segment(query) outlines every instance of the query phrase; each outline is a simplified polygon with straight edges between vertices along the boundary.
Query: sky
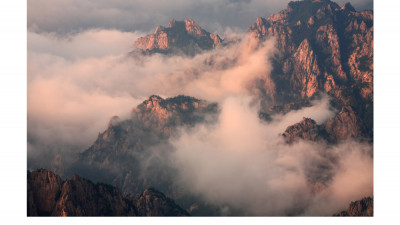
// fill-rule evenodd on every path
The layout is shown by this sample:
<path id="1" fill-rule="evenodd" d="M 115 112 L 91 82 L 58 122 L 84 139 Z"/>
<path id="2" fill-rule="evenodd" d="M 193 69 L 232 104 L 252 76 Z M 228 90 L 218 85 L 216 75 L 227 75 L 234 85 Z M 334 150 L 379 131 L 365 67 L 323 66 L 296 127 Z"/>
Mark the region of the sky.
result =
<path id="1" fill-rule="evenodd" d="M 178 20 L 183 19 L 190 18 L 196 21 L 202 27 L 210 32 L 221 34 L 229 27 L 233 29 L 245 30 L 255 22 L 257 17 L 266 17 L 281 10 L 285 9 L 289 0 L 199 0 L 195 1 L 179 0 L 133 0 L 131 1 L 120 0 L 28 0 L 28 31 L 56 33 L 61 36 L 76 33 L 91 29 L 115 29 L 127 32 L 138 31 L 147 32 L 153 32 L 156 26 L 161 25 L 167 25 L 169 20 L 173 18 Z M 358 10 L 373 9 L 373 0 L 336 0 L 339 5 L 349 2 Z"/>

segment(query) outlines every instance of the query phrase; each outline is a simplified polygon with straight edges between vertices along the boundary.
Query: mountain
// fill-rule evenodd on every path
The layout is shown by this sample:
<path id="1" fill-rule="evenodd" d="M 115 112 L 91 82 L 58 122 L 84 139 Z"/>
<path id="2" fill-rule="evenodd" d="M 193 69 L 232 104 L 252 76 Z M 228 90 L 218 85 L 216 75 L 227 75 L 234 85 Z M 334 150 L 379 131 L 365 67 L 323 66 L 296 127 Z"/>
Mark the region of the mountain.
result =
<path id="1" fill-rule="evenodd" d="M 137 39 L 134 44 L 137 48 L 141 49 L 141 52 L 145 54 L 161 53 L 166 54 L 172 54 L 181 53 L 192 56 L 204 50 L 209 50 L 215 48 L 222 47 L 223 41 L 218 35 L 209 33 L 200 27 L 197 23 L 190 19 L 186 19 L 182 21 L 177 21 L 173 18 L 169 23 L 167 27 L 159 26 L 156 28 L 155 33 Z"/>
<path id="2" fill-rule="evenodd" d="M 275 85 L 275 102 L 284 105 L 303 100 L 312 99 L 324 91 L 332 98 L 332 105 L 344 116 L 344 110 L 356 115 L 358 119 L 353 119 L 355 127 L 348 127 L 355 132 L 338 131 L 345 128 L 330 128 L 331 131 L 343 133 L 337 137 L 332 136 L 331 139 L 344 139 L 350 136 L 361 136 L 372 140 L 373 124 L 373 11 L 366 11 L 358 12 L 348 3 L 341 7 L 332 1 L 326 0 L 307 0 L 290 2 L 285 10 L 273 15 L 266 19 L 261 17 L 249 28 L 248 32 L 261 42 L 272 37 L 276 39 L 277 48 L 279 52 L 273 60 L 273 70 L 270 75 Z M 271 109 L 263 108 L 264 117 L 268 119 Z M 327 126 L 340 126 L 339 124 L 331 123 Z"/>
<path id="3" fill-rule="evenodd" d="M 216 121 L 219 110 L 216 103 L 211 103 L 191 97 L 181 95 L 171 98 L 164 99 L 158 96 L 154 95 L 148 98 L 132 110 L 131 118 L 122 120 L 117 117 L 111 118 L 105 131 L 99 134 L 97 140 L 87 149 L 79 154 L 77 162 L 72 165 L 66 174 L 71 175 L 76 173 L 95 181 L 99 181 L 109 183 L 120 188 L 124 194 L 129 193 L 138 194 L 150 187 L 154 187 L 172 197 L 179 200 L 182 196 L 182 190 L 177 189 L 171 182 L 174 178 L 175 171 L 170 166 L 168 155 L 173 149 L 169 142 L 169 138 L 179 135 L 179 128 L 184 127 L 189 129 L 198 123 L 211 123 Z M 183 207 L 189 207 L 193 203 L 190 201 Z"/>
<path id="4" fill-rule="evenodd" d="M 274 68 L 272 75 L 279 88 L 277 92 L 287 98 L 310 97 L 320 91 L 325 91 L 334 95 L 345 87 L 356 85 L 360 96 L 364 99 L 372 100 L 373 52 L 373 11 L 356 12 L 349 3 L 341 7 L 335 3 L 328 0 L 306 0 L 290 2 L 285 10 L 271 16 L 267 19 L 259 17 L 256 22 L 249 29 L 251 35 L 261 40 L 271 37 L 275 37 L 277 41 L 277 47 L 281 53 L 275 61 Z"/>
<path id="5" fill-rule="evenodd" d="M 334 215 L 335 216 L 373 216 L 373 198 L 369 197 L 367 197 L 360 200 L 353 202 L 351 202 L 348 209 L 339 213 Z"/>
<path id="6" fill-rule="evenodd" d="M 131 195 L 123 196 L 118 188 L 106 184 L 100 183 L 95 184 L 90 181 L 75 175 L 71 179 L 63 181 L 59 176 L 49 171 L 43 169 L 30 172 L 28 172 L 27 179 L 28 196 L 27 200 L 28 206 L 28 216 L 188 216 L 189 214 L 160 192 L 153 189 L 147 189 L 135 198 Z"/>
<path id="7" fill-rule="evenodd" d="M 309 118 L 305 118 L 301 121 L 288 127 L 282 135 L 288 143 L 293 143 L 297 139 L 301 139 L 311 141 L 319 141 L 324 140 L 330 143 L 337 143 L 351 138 L 361 140 L 361 141 L 365 140 L 364 135 L 367 131 L 366 132 L 366 128 L 360 118 L 353 109 L 349 106 L 345 106 L 335 117 L 329 119 L 326 123 L 319 125 L 313 120 Z"/>

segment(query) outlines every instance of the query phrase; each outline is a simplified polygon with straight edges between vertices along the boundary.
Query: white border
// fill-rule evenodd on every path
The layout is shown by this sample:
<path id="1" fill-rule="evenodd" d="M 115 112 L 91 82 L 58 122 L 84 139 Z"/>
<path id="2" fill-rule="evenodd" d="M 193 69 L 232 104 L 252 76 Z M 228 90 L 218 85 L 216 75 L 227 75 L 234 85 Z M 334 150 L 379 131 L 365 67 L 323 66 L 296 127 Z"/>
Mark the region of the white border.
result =
<path id="1" fill-rule="evenodd" d="M 400 62 L 400 46 L 398 18 L 400 10 L 398 1 L 388 1 L 374 0 L 374 22 L 375 72 L 374 76 L 375 82 L 375 109 L 374 113 L 375 135 L 374 142 L 375 158 L 374 162 L 375 172 L 374 176 L 375 180 L 375 216 L 371 218 L 332 218 L 328 217 L 302 218 L 258 217 L 245 218 L 241 217 L 219 218 L 26 218 L 26 87 L 26 1 L 0 1 L 0 27 L 1 31 L 0 40 L 0 101 L 1 135 L 0 148 L 2 153 L 0 160 L 1 169 L 0 176 L 1 181 L 0 190 L 0 217 L 3 224 L 61 224 L 82 223 L 108 224 L 112 223 L 125 224 L 139 223 L 144 224 L 195 224 L 222 223 L 237 224 L 241 223 L 262 224 L 268 223 L 277 224 L 281 223 L 290 224 L 399 224 L 398 210 L 400 202 L 399 174 L 400 154 L 399 138 L 400 106 L 399 102 L 400 74 L 398 66 Z"/>

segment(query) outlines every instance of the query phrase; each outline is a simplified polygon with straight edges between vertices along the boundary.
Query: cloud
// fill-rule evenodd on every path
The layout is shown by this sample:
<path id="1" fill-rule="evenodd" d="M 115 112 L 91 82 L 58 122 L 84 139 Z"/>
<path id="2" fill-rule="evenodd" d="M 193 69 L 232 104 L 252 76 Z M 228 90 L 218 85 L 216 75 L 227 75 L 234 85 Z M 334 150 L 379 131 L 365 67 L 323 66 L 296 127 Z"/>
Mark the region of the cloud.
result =
<path id="1" fill-rule="evenodd" d="M 196 129 L 188 131 L 182 130 L 182 135 L 170 142 L 176 150 L 172 155 L 172 160 L 178 171 L 177 176 L 178 183 L 186 187 L 189 192 L 204 198 L 206 202 L 220 206 L 223 213 L 238 212 L 242 215 L 331 215 L 339 209 L 345 209 L 351 201 L 372 195 L 372 167 L 371 146 L 350 141 L 334 147 L 321 143 L 300 142 L 293 145 L 287 145 L 279 135 L 281 128 L 290 125 L 289 121 L 293 121 L 294 114 L 287 114 L 280 119 L 269 123 L 259 121 L 257 107 L 251 107 L 251 97 L 231 97 L 221 102 L 222 111 L 217 124 L 211 125 L 199 125 Z M 315 103 L 311 110 L 316 114 L 307 116 L 316 119 L 321 112 L 327 117 L 331 116 L 326 100 L 323 99 Z M 300 111 L 295 113 L 302 115 Z"/>
<path id="2" fill-rule="evenodd" d="M 115 30 L 87 30 L 76 35 L 65 38 L 61 38 L 57 36 L 49 34 L 40 34 L 28 31 L 28 47 L 31 52 L 49 54 L 62 57 L 70 60 L 79 58 L 100 57 L 111 55 L 119 55 L 123 53 L 127 53 L 135 40 L 140 37 L 145 35 L 144 33 L 132 32 L 123 32 Z"/>
<path id="3" fill-rule="evenodd" d="M 191 18 L 198 22 L 202 27 L 211 32 L 216 32 L 220 34 L 228 27 L 235 27 L 239 28 L 243 31 L 253 24 L 258 16 L 267 17 L 284 9 L 289 1 L 273 0 L 227 0 L 213 1 L 209 0 L 191 1 L 181 0 L 159 1 L 151 0 L 147 1 L 133 0 L 135 1 L 117 0 L 60 0 L 56 1 L 48 0 L 28 0 L 28 30 L 41 33 L 46 32 L 62 35 L 81 32 L 85 30 L 96 29 L 115 29 L 128 32 L 141 30 L 139 31 L 149 32 L 154 30 L 157 25 L 166 25 L 170 19 L 174 18 L 179 19 Z M 348 0 L 359 10 L 366 8 L 372 8 L 372 0 Z M 339 0 L 340 5 L 348 1 Z"/>
<path id="4" fill-rule="evenodd" d="M 89 30 L 72 36 L 67 39 L 58 37 L 47 33 L 41 34 L 28 32 L 28 133 L 30 145 L 28 149 L 29 158 L 37 156 L 40 161 L 40 153 L 51 154 L 55 152 L 69 154 L 83 151 L 94 141 L 98 133 L 104 130 L 108 120 L 113 116 L 117 115 L 128 118 L 132 108 L 151 95 L 156 94 L 168 97 L 184 94 L 211 101 L 215 101 L 224 98 L 229 95 L 237 95 L 253 92 L 250 87 L 256 79 L 267 78 L 271 67 L 268 60 L 274 53 L 274 40 L 267 40 L 258 50 L 254 44 L 254 39 L 244 37 L 243 42 L 230 47 L 200 54 L 193 58 L 182 56 L 167 57 L 162 55 L 154 55 L 150 57 L 138 58 L 128 57 L 132 42 L 139 34 L 112 30 Z"/>

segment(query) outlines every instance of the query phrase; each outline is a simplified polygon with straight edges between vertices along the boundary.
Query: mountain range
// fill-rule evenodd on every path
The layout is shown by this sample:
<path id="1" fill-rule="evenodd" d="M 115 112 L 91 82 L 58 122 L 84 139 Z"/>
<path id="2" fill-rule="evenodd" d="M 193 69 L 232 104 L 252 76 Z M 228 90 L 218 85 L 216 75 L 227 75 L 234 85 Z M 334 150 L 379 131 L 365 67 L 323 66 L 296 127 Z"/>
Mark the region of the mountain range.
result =
<path id="1" fill-rule="evenodd" d="M 65 170 L 64 176 L 72 178 L 64 180 L 50 171 L 42 170 L 28 172 L 28 216 L 172 216 L 199 215 L 220 215 L 217 205 L 209 203 L 180 185 L 170 181 L 175 178 L 176 170 L 170 163 L 169 153 L 173 151 L 173 147 L 169 141 L 173 138 L 179 136 L 182 128 L 189 130 L 199 124 L 214 124 L 222 108 L 217 103 L 182 95 L 168 98 L 152 95 L 133 109 L 128 119 L 121 119 L 116 116 L 110 119 L 106 130 L 100 133 L 94 143 L 88 148 L 80 153 L 76 161 Z M 311 107 L 311 102 L 326 94 L 330 97 L 330 107 L 336 110 L 336 114 L 321 125 L 309 117 L 303 119 L 281 131 L 281 137 L 289 146 L 299 141 L 321 142 L 334 146 L 350 139 L 373 144 L 373 12 L 369 10 L 358 12 L 348 3 L 341 7 L 330 0 L 305 0 L 288 3 L 287 8 L 267 18 L 258 17 L 245 33 L 256 41 L 255 49 L 260 48 L 265 40 L 274 39 L 278 50 L 272 60 L 273 69 L 269 75 L 262 75 L 255 85 L 261 104 L 259 112 L 260 119 L 267 122 L 277 115 Z M 240 40 L 222 39 L 218 35 L 207 32 L 191 19 L 180 21 L 172 19 L 166 27 L 158 26 L 154 33 L 138 39 L 134 42 L 136 49 L 129 54 L 138 57 L 149 57 L 155 54 L 170 55 L 183 55 L 190 57 L 235 45 Z M 351 203 L 349 210 L 336 214 L 340 216 L 373 216 L 372 197 Z M 317 183 L 326 181 L 312 180 Z M 238 216 L 242 213 L 238 208 Z M 88 180 L 101 183 L 95 184 Z"/>

